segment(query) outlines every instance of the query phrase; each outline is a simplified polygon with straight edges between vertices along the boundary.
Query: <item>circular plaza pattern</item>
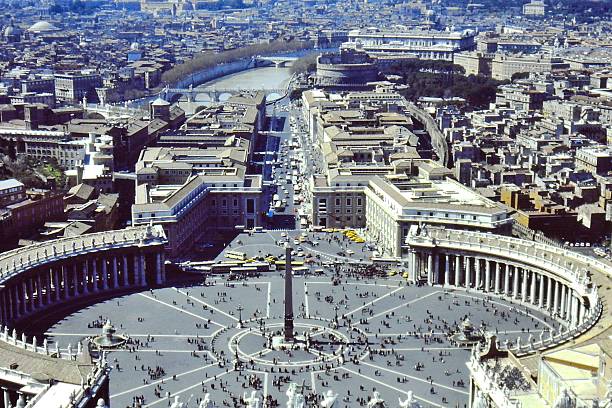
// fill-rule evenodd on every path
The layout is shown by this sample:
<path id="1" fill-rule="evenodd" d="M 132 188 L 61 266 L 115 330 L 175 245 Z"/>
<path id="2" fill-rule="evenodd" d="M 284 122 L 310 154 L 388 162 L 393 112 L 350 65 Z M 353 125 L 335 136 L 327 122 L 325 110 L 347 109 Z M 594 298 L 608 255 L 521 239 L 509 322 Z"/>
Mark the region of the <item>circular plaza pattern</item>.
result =
<path id="1" fill-rule="evenodd" d="M 123 407 L 141 402 L 146 406 L 167 406 L 176 394 L 184 400 L 197 401 L 207 393 L 218 406 L 244 406 L 239 399 L 255 390 L 260 399 L 285 403 L 287 389 L 292 382 L 304 386 L 304 395 L 312 401 L 319 399 L 330 389 L 339 394 L 338 401 L 341 407 L 363 406 L 376 390 L 392 407 L 410 391 L 423 406 L 463 406 L 468 400 L 468 371 L 465 365 L 471 351 L 452 342 L 452 335 L 468 317 L 475 328 L 496 333 L 501 343 L 516 343 L 518 337 L 524 343 L 558 329 L 560 325 L 542 313 L 479 292 L 410 285 L 401 278 L 373 279 L 335 278 L 328 272 L 322 276 L 293 278 L 293 293 L 296 336 L 304 343 L 292 348 L 275 348 L 270 346 L 270 337 L 283 332 L 283 273 L 271 272 L 245 281 L 227 281 L 222 278 L 207 279 L 206 284 L 148 290 L 101 302 L 69 315 L 48 330 L 47 337 L 64 345 L 73 344 L 100 333 L 102 326 L 109 318 L 118 332 L 129 336 L 128 346 L 109 352 L 107 359 L 113 368 L 110 393 L 112 406 Z"/>

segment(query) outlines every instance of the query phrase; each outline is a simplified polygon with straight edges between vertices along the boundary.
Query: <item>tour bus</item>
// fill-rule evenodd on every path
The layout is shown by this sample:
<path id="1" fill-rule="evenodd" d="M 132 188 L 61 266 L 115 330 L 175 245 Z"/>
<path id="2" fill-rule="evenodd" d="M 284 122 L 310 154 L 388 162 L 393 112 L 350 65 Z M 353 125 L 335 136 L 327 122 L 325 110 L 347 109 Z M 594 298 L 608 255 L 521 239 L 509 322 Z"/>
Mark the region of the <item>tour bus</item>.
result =
<path id="1" fill-rule="evenodd" d="M 276 265 L 278 269 L 285 269 L 286 263 L 286 261 L 282 260 L 276 260 L 274 264 Z M 304 266 L 304 262 L 302 261 L 293 261 L 292 259 L 291 265 L 294 267 L 300 267 Z"/>
<path id="2" fill-rule="evenodd" d="M 279 200 L 275 202 L 274 207 L 275 211 L 282 211 L 284 207 L 283 206 L 281 201 Z"/>
<path id="3" fill-rule="evenodd" d="M 257 273 L 258 272 L 257 267 L 253 266 L 241 266 L 237 267 L 232 267 L 230 268 L 230 272 L 231 274 L 235 274 L 241 276 L 251 276 Z"/>
<path id="4" fill-rule="evenodd" d="M 294 267 L 292 270 L 294 275 L 304 275 L 309 273 L 309 268 L 305 266 L 297 266 L 299 267 Z"/>
<path id="5" fill-rule="evenodd" d="M 398 265 L 402 262 L 397 258 L 383 257 L 371 257 L 372 262 L 376 265 L 380 265 L 393 266 Z"/>
<path id="6" fill-rule="evenodd" d="M 227 251 L 225 252 L 225 256 L 226 258 L 235 259 L 240 261 L 244 261 L 247 259 L 247 255 L 245 253 L 237 251 Z"/>

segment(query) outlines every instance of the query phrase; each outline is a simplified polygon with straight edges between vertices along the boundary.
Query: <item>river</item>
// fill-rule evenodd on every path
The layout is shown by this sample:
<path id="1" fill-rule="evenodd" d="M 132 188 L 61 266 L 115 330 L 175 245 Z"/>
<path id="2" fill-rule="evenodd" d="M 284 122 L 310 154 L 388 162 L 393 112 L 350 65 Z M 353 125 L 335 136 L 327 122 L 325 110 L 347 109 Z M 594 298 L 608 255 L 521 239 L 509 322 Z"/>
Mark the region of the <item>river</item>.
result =
<path id="1" fill-rule="evenodd" d="M 224 76 L 207 82 L 198 86 L 196 89 L 208 90 L 209 89 L 274 89 L 285 88 L 291 76 L 290 68 L 286 67 L 262 67 L 247 70 L 237 73 Z M 196 96 L 196 100 L 190 103 L 185 100 L 179 101 L 179 105 L 188 115 L 193 113 L 197 106 L 205 105 L 209 105 L 210 101 L 206 95 Z M 221 94 L 220 101 L 226 100 L 230 94 L 225 95 Z"/>

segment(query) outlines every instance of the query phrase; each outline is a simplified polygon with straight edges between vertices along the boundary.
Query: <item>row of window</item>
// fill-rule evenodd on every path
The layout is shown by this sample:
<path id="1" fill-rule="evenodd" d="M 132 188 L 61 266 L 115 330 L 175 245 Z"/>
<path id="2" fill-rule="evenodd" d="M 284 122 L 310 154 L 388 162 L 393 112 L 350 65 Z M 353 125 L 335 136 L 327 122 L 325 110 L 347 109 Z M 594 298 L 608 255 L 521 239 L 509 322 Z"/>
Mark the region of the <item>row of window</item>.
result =
<path id="1" fill-rule="evenodd" d="M 418 211 L 417 214 L 417 216 L 428 216 L 433 217 L 434 215 L 434 213 L 432 212 L 424 213 L 420 211 Z M 471 216 L 467 216 L 467 217 L 472 219 L 473 220 L 477 220 L 477 216 L 473 215 Z M 462 219 L 466 219 L 466 215 L 464 214 L 460 214 L 460 218 Z M 449 213 L 444 213 L 444 216 L 445 218 L 449 218 Z"/>
<path id="2" fill-rule="evenodd" d="M 318 200 L 319 206 L 326 206 L 327 204 L 327 199 L 325 198 L 321 198 Z M 348 197 L 345 200 L 345 205 L 348 206 L 352 206 L 353 200 L 352 202 L 352 198 Z M 359 197 L 357 198 L 356 199 L 356 205 L 358 206 L 362 206 L 363 204 L 363 199 Z M 337 206 L 341 206 L 341 198 L 336 198 L 335 201 L 335 205 Z"/>

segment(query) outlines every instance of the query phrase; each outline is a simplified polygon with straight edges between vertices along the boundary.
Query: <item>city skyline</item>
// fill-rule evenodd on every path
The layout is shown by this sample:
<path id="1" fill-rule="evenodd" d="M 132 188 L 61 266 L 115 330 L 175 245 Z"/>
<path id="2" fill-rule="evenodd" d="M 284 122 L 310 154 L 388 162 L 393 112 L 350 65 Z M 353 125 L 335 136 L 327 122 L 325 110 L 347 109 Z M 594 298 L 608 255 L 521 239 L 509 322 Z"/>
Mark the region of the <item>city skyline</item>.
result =
<path id="1" fill-rule="evenodd" d="M 220 408 L 346 408 L 363 407 L 572 408 L 612 406 L 612 50 L 612 8 L 608 1 L 528 0 L 517 2 L 498 0 L 335 1 L 329 0 L 57 0 L 53 1 L 5 1 L 0 26 L 0 406 L 6 408 L 125 407 Z"/>

